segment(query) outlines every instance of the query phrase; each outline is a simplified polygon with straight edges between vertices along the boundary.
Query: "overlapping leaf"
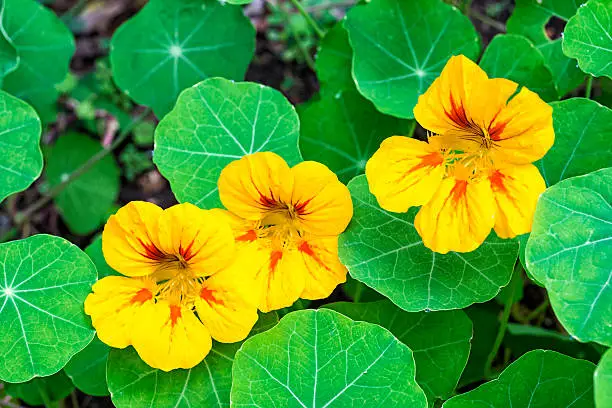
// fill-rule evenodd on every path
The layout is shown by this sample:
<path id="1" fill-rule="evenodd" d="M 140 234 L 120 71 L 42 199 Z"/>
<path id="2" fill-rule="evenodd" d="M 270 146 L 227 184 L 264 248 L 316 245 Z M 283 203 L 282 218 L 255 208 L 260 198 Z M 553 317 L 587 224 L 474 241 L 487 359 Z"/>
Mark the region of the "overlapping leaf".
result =
<path id="1" fill-rule="evenodd" d="M 245 155 L 261 151 L 271 151 L 281 155 L 291 166 L 302 160 L 298 147 L 299 119 L 292 105 L 277 90 L 253 83 L 239 83 L 219 78 L 213 78 L 204 81 L 184 91 L 179 98 L 175 108 L 158 125 L 155 135 L 154 161 L 163 175 L 169 180 L 173 191 L 179 201 L 192 203 L 204 208 L 216 207 L 220 205 L 217 190 L 217 181 L 221 171 L 228 163 Z"/>
<path id="2" fill-rule="evenodd" d="M 526 354 L 508 366 L 497 379 L 484 384 L 473 390 L 454 397 L 444 403 L 443 408 L 489 407 L 502 408 L 520 407 L 525 408 L 545 407 L 550 408 L 565 408 L 570 406 L 577 408 L 593 408 L 593 390 L 592 377 L 594 370 L 594 365 L 587 361 L 574 359 L 552 351 L 536 350 Z"/>
<path id="3" fill-rule="evenodd" d="M 109 394 L 106 378 L 106 368 L 110 347 L 95 337 L 88 346 L 77 354 L 69 361 L 64 370 L 76 387 L 83 392 L 95 396 L 105 396 Z"/>
<path id="4" fill-rule="evenodd" d="M 322 94 L 329 94 L 335 95 L 337 91 L 354 89 L 355 85 L 353 81 L 351 68 L 352 62 L 353 52 L 349 43 L 348 34 L 341 21 L 330 30 L 327 33 L 320 43 L 316 58 L 316 71 Z"/>
<path id="5" fill-rule="evenodd" d="M 106 220 L 119 193 L 119 169 L 112 156 L 108 155 L 99 161 L 86 172 L 68 184 L 54 200 L 64 221 L 74 233 L 83 235 L 93 232 Z M 69 133 L 61 136 L 55 144 L 47 152 L 47 166 L 44 171 L 48 182 L 51 187 L 58 184 L 102 149 L 99 143 L 90 138 L 86 135 L 77 133 Z"/>
<path id="6" fill-rule="evenodd" d="M 609 266 L 612 255 L 612 167 L 586 175 L 565 180 L 546 190 L 539 199 L 532 231 L 526 249 L 526 264 L 532 275 L 546 287 L 555 313 L 568 332 L 581 341 L 593 341 L 612 346 L 612 328 L 609 324 L 612 319 L 612 271 Z"/>
<path id="7" fill-rule="evenodd" d="M 550 101 L 558 99 L 557 93 L 551 72 L 546 65 L 543 54 L 523 36 L 509 34 L 496 36 L 487 47 L 480 62 L 481 68 L 492 78 L 504 78 L 509 79 L 537 93 L 544 101 Z"/>
<path id="8" fill-rule="evenodd" d="M 527 37 L 543 55 L 547 65 L 552 72 L 559 98 L 563 96 L 580 85 L 583 81 L 585 74 L 578 68 L 577 61 L 565 55 L 562 50 L 562 39 L 558 38 L 553 40 L 548 37 L 545 27 L 552 17 L 558 18 L 566 21 L 574 15 L 581 1 L 577 0 L 562 1 L 554 0 L 517 0 L 512 14 L 507 23 L 508 33 L 519 34 Z"/>
<path id="9" fill-rule="evenodd" d="M 577 14 L 569 20 L 566 26 L 563 41 L 563 52 L 568 56 L 577 59 L 579 65 L 582 70 L 595 76 L 606 76 L 612 79 L 612 3 L 608 0 L 590 0 L 583 6 L 579 7 Z"/>
<path id="10" fill-rule="evenodd" d="M 93 338 L 94 332 L 83 310 L 83 303 L 96 279 L 96 271 L 88 257 L 79 249 L 62 238 L 45 235 L 37 235 L 29 238 L 0 245 L 0 266 L 3 272 L 0 276 L 0 359 L 0 379 L 11 382 L 24 382 L 36 376 L 46 376 L 55 373 L 63 367 L 72 356 L 84 348 Z"/>
<path id="11" fill-rule="evenodd" d="M 74 386 L 63 370 L 48 377 L 35 378 L 24 383 L 18 383 L 14 384 L 10 383 L 5 384 L 7 394 L 19 399 L 28 404 L 34 406 L 42 406 L 50 402 L 56 402 L 65 398 L 74 390 Z"/>
<path id="12" fill-rule="evenodd" d="M 24 190 L 32 184 L 42 172 L 43 160 L 40 147 L 41 123 L 36 113 L 29 105 L 5 92 L 0 91 L 0 202 L 10 194 Z"/>
<path id="13" fill-rule="evenodd" d="M 463 54 L 472 59 L 478 56 L 480 49 L 479 37 L 471 23 L 458 9 L 439 0 L 404 1 L 400 0 L 373 0 L 367 4 L 354 7 L 348 13 L 345 28 L 349 31 L 350 42 L 354 51 L 353 64 L 353 73 L 358 89 L 366 98 L 370 99 L 381 112 L 404 118 L 413 118 L 413 109 L 416 104 L 418 96 L 423 93 L 440 73 L 446 62 L 452 55 Z"/>
<path id="14" fill-rule="evenodd" d="M 595 371 L 594 378 L 595 404 L 597 408 L 607 408 L 612 400 L 612 349 L 608 349 L 608 351 L 604 354 Z"/>
<path id="15" fill-rule="evenodd" d="M 160 119 L 171 110 L 180 92 L 191 85 L 210 77 L 224 77 L 241 81 L 254 52 L 255 34 L 253 27 L 238 6 L 223 5 L 217 0 L 152 0 L 134 17 L 117 30 L 112 39 L 110 56 L 114 79 L 119 87 L 138 103 L 151 107 Z"/>
<path id="16" fill-rule="evenodd" d="M 472 324 L 469 318 L 462 311 L 426 312 L 411 313 L 405 312 L 386 300 L 384 301 L 357 304 L 345 302 L 334 303 L 323 306 L 337 311 L 354 320 L 364 321 L 377 324 L 387 329 L 412 350 L 416 366 L 416 381 L 426 394 L 430 407 L 438 399 L 446 399 L 451 396 L 464 369 L 470 352 L 470 341 L 472 337 Z"/>
<path id="17" fill-rule="evenodd" d="M 354 216 L 347 230 L 339 239 L 339 255 L 351 275 L 386 296 L 403 309 L 409 311 L 458 309 L 491 299 L 509 282 L 518 253 L 518 243 L 514 240 L 503 240 L 496 237 L 494 233 L 475 251 L 468 253 L 453 252 L 443 255 L 425 248 L 413 224 L 414 217 L 418 209 L 414 208 L 405 214 L 397 214 L 382 210 L 369 190 L 365 176 L 359 176 L 348 183 L 354 206 Z"/>
<path id="18" fill-rule="evenodd" d="M 247 407 L 301 407 L 314 406 L 324 408 L 347 407 L 369 407 L 372 401 L 384 401 L 389 406 L 427 407 L 426 396 L 416 383 L 414 362 L 411 350 L 383 328 L 373 324 L 353 321 L 334 311 L 321 309 L 292 312 L 284 317 L 275 328 L 247 340 L 236 355 L 233 372 L 233 381 L 231 395 L 233 405 Z"/>
<path id="19" fill-rule="evenodd" d="M 3 37 L 15 48 L 18 59 L 16 68 L 4 76 L 2 83 L 2 89 L 28 102 L 37 110 L 43 121 L 52 121 L 55 117 L 55 103 L 58 96 L 55 85 L 64 80 L 69 70 L 69 63 L 75 49 L 74 39 L 70 31 L 53 12 L 33 0 L 3 0 L 1 5 L 0 22 Z"/>

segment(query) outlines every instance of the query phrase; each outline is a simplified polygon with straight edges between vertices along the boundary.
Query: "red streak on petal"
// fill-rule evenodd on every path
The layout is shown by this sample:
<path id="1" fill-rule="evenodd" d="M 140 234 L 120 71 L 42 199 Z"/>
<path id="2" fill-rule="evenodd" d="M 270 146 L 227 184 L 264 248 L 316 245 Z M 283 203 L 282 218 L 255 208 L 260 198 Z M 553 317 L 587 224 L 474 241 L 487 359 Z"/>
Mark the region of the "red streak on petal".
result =
<path id="1" fill-rule="evenodd" d="M 134 295 L 130 301 L 131 304 L 139 303 L 141 304 L 153 298 L 153 296 L 150 290 L 145 288 L 142 288 Z"/>
<path id="2" fill-rule="evenodd" d="M 260 197 L 259 200 L 261 204 L 265 207 L 269 208 L 273 208 L 277 206 L 278 204 L 276 200 L 274 198 L 272 192 L 270 192 L 270 197 L 268 197 L 260 193 Z"/>
<path id="3" fill-rule="evenodd" d="M 145 252 L 143 255 L 149 259 L 156 261 L 161 261 L 165 259 L 166 258 L 166 254 L 164 253 L 152 243 L 144 243 L 139 237 L 138 240 L 140 244 L 141 244 Z"/>
<path id="4" fill-rule="evenodd" d="M 440 165 L 444 162 L 444 156 L 439 152 L 432 152 L 426 155 L 420 156 L 417 157 L 422 160 L 407 172 L 410 173 L 423 168 L 432 167 L 436 167 Z"/>
<path id="5" fill-rule="evenodd" d="M 275 270 L 278 263 L 281 259 L 283 255 L 283 251 L 272 251 L 271 255 L 270 256 L 270 260 L 269 269 L 272 274 Z"/>
<path id="6" fill-rule="evenodd" d="M 217 299 L 215 296 L 215 292 L 216 294 L 217 290 L 211 289 L 204 287 L 203 286 L 201 290 L 199 296 L 205 301 L 210 304 L 215 303 L 222 306 L 224 305 L 224 301 L 221 299 Z"/>
<path id="7" fill-rule="evenodd" d="M 468 119 L 464 108 L 462 104 L 456 104 L 456 103 L 451 92 L 450 96 L 451 112 L 445 112 L 446 116 L 457 125 L 462 128 L 472 128 L 473 126 L 472 122 Z"/>
<path id="8" fill-rule="evenodd" d="M 509 193 L 504 183 L 504 179 L 508 176 L 506 176 L 498 170 L 496 170 L 490 174 L 489 179 L 491 183 L 491 186 L 494 192 L 500 192 L 505 194 Z"/>
<path id="9" fill-rule="evenodd" d="M 328 271 L 332 270 L 321 260 L 308 243 L 309 242 L 303 241 L 298 248 L 299 251 L 309 256 L 322 267 Z"/>
<path id="10" fill-rule="evenodd" d="M 176 324 L 178 320 L 181 316 L 181 310 L 180 306 L 176 305 L 170 305 L 170 320 L 173 327 Z"/>
<path id="11" fill-rule="evenodd" d="M 299 215 L 306 215 L 305 207 L 310 203 L 312 199 L 309 199 L 301 203 L 296 204 L 294 208 L 295 212 Z"/>
<path id="12" fill-rule="evenodd" d="M 497 141 L 501 140 L 501 136 L 507 124 L 506 122 L 500 122 L 502 123 L 497 123 L 494 127 L 489 129 L 489 133 L 491 140 L 496 141 Z"/>
<path id="13" fill-rule="evenodd" d="M 179 253 L 183 258 L 185 261 L 189 261 L 190 259 L 194 257 L 195 253 L 192 253 L 192 249 L 195 242 L 195 236 L 194 238 L 184 250 L 182 247 L 182 243 L 179 247 Z"/>
<path id="14" fill-rule="evenodd" d="M 452 199 L 455 204 L 466 194 L 468 182 L 465 180 L 456 180 L 455 185 L 452 189 L 449 195 L 453 198 Z"/>
<path id="15" fill-rule="evenodd" d="M 254 230 L 249 230 L 249 231 L 242 235 L 236 238 L 236 241 L 247 242 L 249 242 L 257 240 L 258 237 L 256 231 Z"/>

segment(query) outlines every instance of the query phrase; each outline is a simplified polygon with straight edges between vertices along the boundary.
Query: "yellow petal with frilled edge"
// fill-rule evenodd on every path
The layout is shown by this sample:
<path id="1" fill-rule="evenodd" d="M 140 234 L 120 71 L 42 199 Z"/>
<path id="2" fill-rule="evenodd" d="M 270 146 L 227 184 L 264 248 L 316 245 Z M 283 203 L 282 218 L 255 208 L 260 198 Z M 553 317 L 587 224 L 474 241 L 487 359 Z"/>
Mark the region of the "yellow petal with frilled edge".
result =
<path id="1" fill-rule="evenodd" d="M 546 184 L 539 171 L 534 165 L 529 165 L 514 166 L 493 170 L 489 176 L 490 183 L 497 206 L 495 221 L 495 231 L 500 238 L 510 238 L 530 232 L 537 202 L 540 195 L 546 188 Z"/>
<path id="2" fill-rule="evenodd" d="M 209 278 L 202 284 L 201 289 L 195 301 L 195 305 L 199 318 L 207 328 L 214 339 L 220 342 L 229 343 L 240 341 L 247 337 L 258 318 L 257 310 L 259 295 L 255 289 L 251 273 L 244 266 L 237 262 L 233 266 Z"/>
<path id="3" fill-rule="evenodd" d="M 301 242 L 298 247 L 298 251 L 301 257 L 303 266 L 307 273 L 305 279 L 305 285 L 304 290 L 300 296 L 302 298 L 315 300 L 328 297 L 338 285 L 346 281 L 347 268 L 340 261 L 338 255 L 338 237 L 331 237 L 329 238 L 310 238 Z"/>
<path id="4" fill-rule="evenodd" d="M 450 177 L 443 181 L 438 190 L 431 200 L 419 210 L 414 223 L 417 231 L 423 240 L 424 245 L 433 251 L 444 254 L 450 251 L 461 252 L 470 252 L 479 247 L 489 234 L 495 222 L 495 202 L 488 179 L 481 180 L 476 182 Z"/>
<path id="5" fill-rule="evenodd" d="M 225 218 L 216 216 L 208 210 L 203 210 L 189 203 L 176 205 L 163 211 L 159 218 L 157 233 L 152 237 L 157 246 L 163 253 L 170 254 L 178 258 L 180 262 L 184 262 L 191 271 L 197 276 L 209 276 L 227 267 L 233 260 L 235 253 L 233 234 L 230 225 Z"/>
<path id="6" fill-rule="evenodd" d="M 496 163 L 505 162 L 519 164 L 531 163 L 542 158 L 554 143 L 554 134 L 552 114 L 552 107 L 542 101 L 538 95 L 526 88 L 522 88 L 518 94 L 511 99 L 506 108 L 502 110 L 493 123 L 492 128 L 498 130 L 490 135 L 494 143 L 492 154 L 493 159 Z"/>
<path id="7" fill-rule="evenodd" d="M 517 83 L 504 79 L 489 79 L 484 71 L 475 63 L 462 55 L 450 58 L 440 75 L 420 98 L 414 109 L 415 118 L 424 128 L 440 135 L 447 135 L 472 137 L 476 133 L 481 133 L 481 129 L 487 129 L 497 114 L 505 105 L 510 96 L 516 91 Z"/>
<path id="8" fill-rule="evenodd" d="M 338 180 L 337 176 L 323 164 L 312 161 L 307 161 L 294 166 L 291 170 L 294 180 L 292 195 L 287 198 L 293 207 L 294 215 L 299 222 L 300 227 L 306 232 L 322 236 L 331 236 L 340 234 L 344 231 L 353 215 L 353 206 L 348 188 Z"/>
<path id="9" fill-rule="evenodd" d="M 212 346 L 212 340 L 209 332 L 196 316 L 193 311 L 183 306 L 172 304 L 166 301 L 159 301 L 158 303 L 145 305 L 138 313 L 138 320 L 133 327 L 133 339 L 132 343 L 142 360 L 152 367 L 167 371 L 179 368 L 188 369 L 193 367 L 201 362 L 209 352 Z"/>
<path id="10" fill-rule="evenodd" d="M 377 200 L 380 206 L 386 210 L 396 212 L 405 212 L 412 206 L 422 205 L 429 201 L 439 186 L 444 175 L 444 157 L 435 145 L 407 137 L 394 136 L 384 140 L 380 147 L 367 163 L 366 168 L 366 175 L 370 190 Z"/>
<path id="11" fill-rule="evenodd" d="M 101 341 L 114 348 L 124 348 L 132 343 L 132 329 L 136 321 L 139 309 L 146 304 L 152 304 L 156 290 L 154 281 L 145 279 L 110 276 L 100 280 L 93 285 L 93 292 L 85 299 L 85 313 L 91 316 L 93 325 Z"/>
<path id="12" fill-rule="evenodd" d="M 110 267 L 127 276 L 145 276 L 155 272 L 164 256 L 155 245 L 152 239 L 157 233 L 157 221 L 163 210 L 152 203 L 137 201 L 127 204 L 110 217 L 104 228 L 102 239 L 103 254 Z"/>
<path id="13" fill-rule="evenodd" d="M 281 157 L 271 152 L 262 152 L 245 156 L 227 165 L 222 171 L 218 181 L 219 195 L 224 206 L 230 211 L 242 218 L 255 221 L 261 219 L 270 211 L 279 206 L 280 196 L 286 196 L 288 192 L 292 191 L 293 179 L 289 167 Z"/>

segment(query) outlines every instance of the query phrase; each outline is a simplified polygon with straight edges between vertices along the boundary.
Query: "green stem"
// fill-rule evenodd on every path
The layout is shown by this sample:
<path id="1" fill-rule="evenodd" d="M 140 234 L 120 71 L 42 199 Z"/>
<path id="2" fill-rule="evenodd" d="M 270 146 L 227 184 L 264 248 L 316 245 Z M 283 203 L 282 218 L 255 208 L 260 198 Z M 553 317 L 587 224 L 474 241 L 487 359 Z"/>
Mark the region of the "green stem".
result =
<path id="1" fill-rule="evenodd" d="M 7 231 L 1 236 L 0 237 L 0 243 L 2 243 L 10 240 L 14 238 L 17 234 L 17 228 L 13 227 Z"/>
<path id="2" fill-rule="evenodd" d="M 535 309 L 528 315 L 524 318 L 526 322 L 529 322 L 539 316 L 547 310 L 550 304 L 548 299 L 547 299 Z"/>
<path id="3" fill-rule="evenodd" d="M 585 98 L 590 99 L 592 90 L 593 78 L 595 78 L 591 75 L 589 75 L 586 82 L 585 94 Z"/>
<path id="4" fill-rule="evenodd" d="M 312 28 L 315 33 L 319 38 L 323 38 L 324 32 L 312 17 L 302 5 L 299 0 L 290 0 L 293 5 L 295 6 L 305 19 Z"/>
<path id="5" fill-rule="evenodd" d="M 71 394 L 71 398 L 72 408 L 79 408 L 78 398 L 75 390 Z"/>
<path id="6" fill-rule="evenodd" d="M 469 17 L 471 8 L 471 5 L 473 0 L 465 0 L 465 2 L 463 6 L 463 10 L 465 15 Z"/>
<path id="7" fill-rule="evenodd" d="M 37 387 L 42 400 L 43 400 L 43 403 L 46 408 L 57 408 L 57 404 L 54 404 L 51 400 L 46 390 L 39 384 L 37 384 Z"/>
<path id="8" fill-rule="evenodd" d="M 498 332 L 492 349 L 487 358 L 485 369 L 485 374 L 486 378 L 490 378 L 492 375 L 492 366 L 501 346 L 507 327 L 513 303 L 514 303 L 514 297 L 518 285 L 522 284 L 522 268 L 519 263 L 516 264 L 510 284 L 511 286 L 511 291 L 505 303 Z"/>
<path id="9" fill-rule="evenodd" d="M 501 32 L 505 32 L 506 28 L 504 24 L 493 19 L 483 14 L 477 10 L 473 9 L 472 9 L 470 10 L 469 11 L 469 16 L 474 18 L 492 27 Z"/>
<path id="10" fill-rule="evenodd" d="M 101 150 L 93 156 L 86 162 L 74 171 L 60 183 L 52 188 L 42 197 L 24 210 L 16 214 L 14 220 L 16 224 L 20 225 L 27 221 L 36 212 L 47 205 L 50 201 L 65 189 L 67 185 L 91 169 L 94 165 L 120 146 L 130 133 L 132 129 L 146 117 L 152 110 L 146 109 L 145 111 L 132 120 L 127 126 L 126 125 L 108 148 Z"/>

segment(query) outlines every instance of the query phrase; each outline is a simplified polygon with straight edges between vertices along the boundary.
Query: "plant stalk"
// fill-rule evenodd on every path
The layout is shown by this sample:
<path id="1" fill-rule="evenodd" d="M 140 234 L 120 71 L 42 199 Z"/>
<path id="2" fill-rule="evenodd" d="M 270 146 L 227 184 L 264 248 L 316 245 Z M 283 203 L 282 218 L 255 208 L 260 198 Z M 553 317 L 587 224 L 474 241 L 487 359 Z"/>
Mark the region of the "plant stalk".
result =
<path id="1" fill-rule="evenodd" d="M 52 188 L 42 197 L 22 211 L 17 213 L 14 218 L 14 221 L 18 226 L 29 220 L 32 215 L 39 210 L 44 207 L 55 197 L 60 193 L 73 181 L 91 169 L 94 165 L 120 146 L 130 133 L 132 129 L 146 117 L 152 110 L 147 109 L 131 121 L 127 126 L 123 128 L 121 132 L 111 145 L 97 153 L 73 172 L 64 180 Z"/>
<path id="2" fill-rule="evenodd" d="M 300 0 L 291 0 L 291 2 L 298 10 L 302 15 L 307 22 L 311 27 L 319 39 L 323 38 L 325 32 L 321 28 L 299 1 Z"/>
<path id="3" fill-rule="evenodd" d="M 589 75 L 586 82 L 585 91 L 585 98 L 589 99 L 591 98 L 593 79 L 594 77 L 591 75 Z"/>

